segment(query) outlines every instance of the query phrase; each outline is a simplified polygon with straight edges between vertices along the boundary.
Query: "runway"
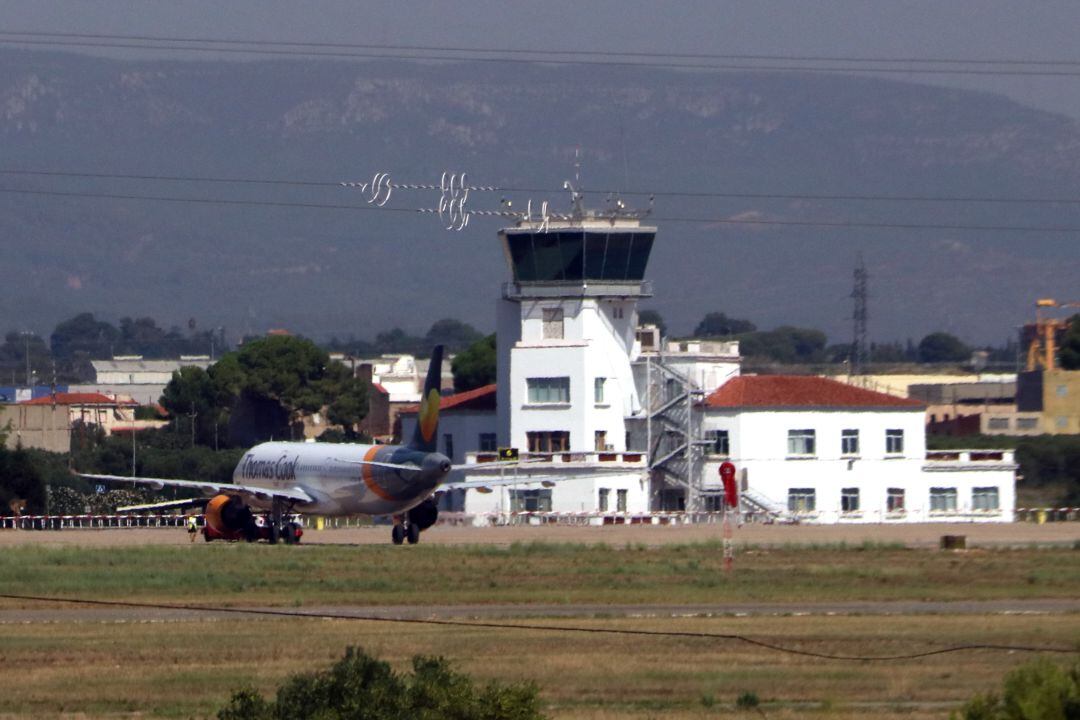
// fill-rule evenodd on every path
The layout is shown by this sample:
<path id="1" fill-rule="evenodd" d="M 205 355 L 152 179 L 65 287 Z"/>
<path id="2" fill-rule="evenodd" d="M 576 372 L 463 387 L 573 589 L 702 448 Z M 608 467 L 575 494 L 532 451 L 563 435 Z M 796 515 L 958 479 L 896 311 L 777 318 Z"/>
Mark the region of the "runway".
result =
<path id="1" fill-rule="evenodd" d="M 735 546 L 895 544 L 915 548 L 938 547 L 942 535 L 965 535 L 968 547 L 1049 546 L 1073 546 L 1080 541 L 1080 522 L 1060 522 L 1041 525 L 1030 523 L 954 523 L 815 525 L 777 525 L 747 524 L 734 529 Z M 662 545 L 722 541 L 721 524 L 656 526 L 636 525 L 614 525 L 598 527 L 553 525 L 535 526 L 522 525 L 478 528 L 440 525 L 423 532 L 422 544 L 443 545 L 507 545 L 535 542 L 657 546 Z M 191 544 L 183 528 L 132 528 L 128 529 L 72 529 L 57 531 L 0 530 L 0 546 L 25 544 L 74 545 L 82 546 L 177 545 Z M 302 545 L 328 544 L 341 545 L 389 545 L 390 527 L 381 525 L 321 530 L 306 529 Z M 194 547 L 206 544 L 199 538 Z"/>

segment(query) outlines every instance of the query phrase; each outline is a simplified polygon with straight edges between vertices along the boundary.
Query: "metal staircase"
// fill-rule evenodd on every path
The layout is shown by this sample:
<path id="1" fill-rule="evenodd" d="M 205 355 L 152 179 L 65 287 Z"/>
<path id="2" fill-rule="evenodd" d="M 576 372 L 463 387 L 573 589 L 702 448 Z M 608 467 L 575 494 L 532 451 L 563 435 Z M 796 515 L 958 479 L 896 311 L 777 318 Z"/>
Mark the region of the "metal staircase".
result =
<path id="1" fill-rule="evenodd" d="M 703 438 L 703 412 L 700 406 L 706 393 L 688 378 L 664 363 L 661 357 L 646 357 L 646 396 L 647 428 L 650 470 L 657 474 L 669 485 L 685 489 L 686 511 L 697 512 L 704 510 L 704 497 L 717 492 L 712 490 L 706 491 L 701 486 L 701 470 L 704 454 L 704 446 L 708 444 Z"/>

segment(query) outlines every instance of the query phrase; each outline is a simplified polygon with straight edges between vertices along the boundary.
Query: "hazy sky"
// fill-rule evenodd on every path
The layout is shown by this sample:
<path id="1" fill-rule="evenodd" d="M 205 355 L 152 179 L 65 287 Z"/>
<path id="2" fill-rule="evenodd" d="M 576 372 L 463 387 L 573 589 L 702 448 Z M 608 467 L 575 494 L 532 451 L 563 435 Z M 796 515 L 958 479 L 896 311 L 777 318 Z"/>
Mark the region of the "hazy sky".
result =
<path id="1" fill-rule="evenodd" d="M 554 50 L 627 50 L 662 52 L 1019 60 L 1080 61 L 1075 34 L 1080 26 L 1080 2 L 1063 0 L 1031 2 L 991 0 L 831 0 L 779 2 L 775 0 L 691 0 L 668 2 L 641 0 L 553 0 L 527 4 L 496 0 L 360 2 L 353 0 L 117 0 L 0 0 L 5 31 L 91 32 L 296 41 L 465 46 L 480 48 L 509 47 Z M 998 77 L 889 74 L 893 78 L 988 89 L 1007 93 L 1020 101 L 1080 117 L 1080 77 Z M 1080 66 L 1057 68 L 1078 71 Z"/>

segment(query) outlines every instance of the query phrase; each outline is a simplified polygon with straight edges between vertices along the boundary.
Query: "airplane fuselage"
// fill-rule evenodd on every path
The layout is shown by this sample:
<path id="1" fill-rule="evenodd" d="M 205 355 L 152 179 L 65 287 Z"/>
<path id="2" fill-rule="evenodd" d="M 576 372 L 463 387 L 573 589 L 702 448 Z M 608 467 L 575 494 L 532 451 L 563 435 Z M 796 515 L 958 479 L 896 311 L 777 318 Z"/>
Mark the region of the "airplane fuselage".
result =
<path id="1" fill-rule="evenodd" d="M 302 512 L 329 516 L 358 514 L 387 515 L 403 513 L 431 496 L 449 471 L 449 461 L 444 455 L 415 450 L 404 446 L 316 443 L 270 442 L 255 446 L 244 454 L 233 473 L 233 483 L 240 485 L 264 487 L 269 491 L 298 488 L 313 498 L 314 502 L 297 504 L 295 509 Z M 256 496 L 250 499 L 253 506 L 268 510 L 271 501 Z M 416 470 L 378 466 L 378 463 L 415 466 Z"/>

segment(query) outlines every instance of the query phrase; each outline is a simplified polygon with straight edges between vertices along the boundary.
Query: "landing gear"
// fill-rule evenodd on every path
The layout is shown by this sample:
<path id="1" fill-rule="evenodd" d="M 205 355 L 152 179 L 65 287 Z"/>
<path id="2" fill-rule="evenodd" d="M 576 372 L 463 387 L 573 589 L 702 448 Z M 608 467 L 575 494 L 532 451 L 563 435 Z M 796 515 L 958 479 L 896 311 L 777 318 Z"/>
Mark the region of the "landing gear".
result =
<path id="1" fill-rule="evenodd" d="M 286 520 L 287 515 L 291 510 L 293 506 L 286 507 L 285 501 L 279 498 L 274 498 L 269 520 L 268 539 L 269 544 L 277 544 L 280 540 L 287 544 L 298 544 L 302 535 L 302 530 L 296 522 Z"/>
<path id="2" fill-rule="evenodd" d="M 421 528 L 417 523 L 413 522 L 406 516 L 397 515 L 393 517 L 394 523 L 391 536 L 393 544 L 400 545 L 407 541 L 411 545 L 417 544 L 420 540 Z"/>

